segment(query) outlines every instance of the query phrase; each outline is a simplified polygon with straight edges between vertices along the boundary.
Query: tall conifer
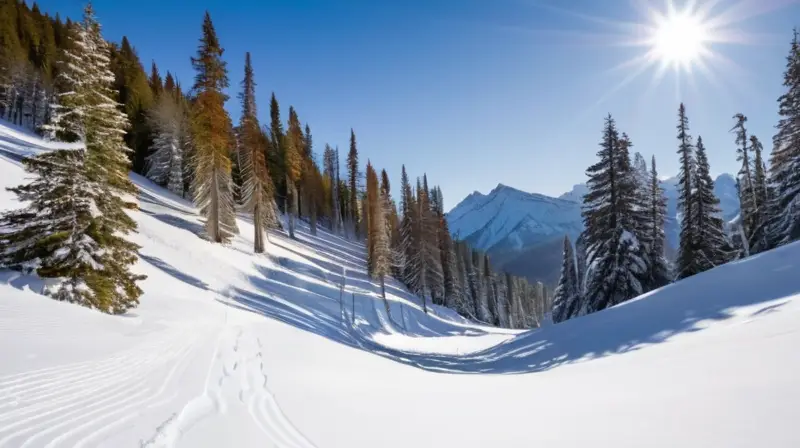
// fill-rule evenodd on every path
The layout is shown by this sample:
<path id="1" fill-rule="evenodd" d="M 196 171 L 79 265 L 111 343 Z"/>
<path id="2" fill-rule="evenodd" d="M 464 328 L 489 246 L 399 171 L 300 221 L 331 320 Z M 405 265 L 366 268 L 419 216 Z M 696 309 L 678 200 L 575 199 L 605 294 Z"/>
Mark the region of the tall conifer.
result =
<path id="1" fill-rule="evenodd" d="M 230 117 L 224 107 L 227 96 L 224 91 L 229 85 L 227 74 L 226 63 L 221 59 L 223 51 L 217 38 L 210 15 L 206 12 L 202 28 L 203 32 L 197 55 L 192 61 L 196 73 L 194 87 L 195 96 L 191 116 L 191 128 L 195 152 L 193 162 L 194 171 L 193 190 L 195 202 L 205 220 L 205 230 L 211 240 L 217 242 L 228 242 L 236 231 L 234 195 L 231 174 L 231 147 L 232 125 Z"/>

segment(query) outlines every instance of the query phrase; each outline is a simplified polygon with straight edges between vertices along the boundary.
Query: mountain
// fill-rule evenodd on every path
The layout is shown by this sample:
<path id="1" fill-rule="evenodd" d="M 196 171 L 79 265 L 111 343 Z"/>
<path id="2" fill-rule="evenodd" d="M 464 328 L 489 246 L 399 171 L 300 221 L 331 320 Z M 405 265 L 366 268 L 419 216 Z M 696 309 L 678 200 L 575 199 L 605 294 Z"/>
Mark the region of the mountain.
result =
<path id="1" fill-rule="evenodd" d="M 453 234 L 460 239 L 467 241 L 474 247 L 487 252 L 509 251 L 521 251 L 534 244 L 567 234 L 576 235 L 582 230 L 580 208 L 576 202 L 533 193 L 528 193 L 500 184 L 486 196 L 475 191 L 447 214 L 448 223 Z"/>
<path id="2" fill-rule="evenodd" d="M 557 198 L 535 193 L 528 193 L 500 184 L 486 195 L 476 191 L 471 194 L 453 208 L 446 216 L 453 236 L 468 242 L 474 247 L 489 253 L 495 267 L 516 275 L 524 276 L 534 281 L 541 281 L 550 286 L 554 286 L 558 279 L 561 259 L 561 240 L 566 233 L 574 241 L 583 229 L 581 214 L 582 197 L 588 192 L 587 184 L 577 184 L 568 192 Z M 677 177 L 661 180 L 661 185 L 668 200 L 668 218 L 664 228 L 667 238 L 667 256 L 673 256 L 678 245 L 680 230 L 677 209 L 678 196 Z M 734 176 L 722 173 L 715 181 L 715 193 L 720 200 L 723 218 L 728 222 L 739 214 L 739 203 Z"/>

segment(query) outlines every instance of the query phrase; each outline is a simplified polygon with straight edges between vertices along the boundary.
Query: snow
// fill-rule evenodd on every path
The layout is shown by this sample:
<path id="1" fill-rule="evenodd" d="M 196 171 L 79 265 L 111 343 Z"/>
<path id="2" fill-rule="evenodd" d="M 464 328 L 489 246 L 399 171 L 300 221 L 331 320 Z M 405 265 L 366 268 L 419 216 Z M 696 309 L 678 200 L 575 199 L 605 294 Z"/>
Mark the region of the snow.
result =
<path id="1" fill-rule="evenodd" d="M 418 301 L 393 280 L 386 285 L 392 318 L 386 315 L 377 285 L 364 272 L 363 247 L 323 232 L 315 238 L 301 228 L 296 242 L 279 233 L 271 233 L 266 256 L 253 256 L 249 220 L 239 217 L 240 234 L 229 247 L 211 244 L 195 235 L 202 228 L 193 206 L 138 176 L 132 178 L 142 188 L 136 242 L 143 247 L 136 271 L 147 275 L 140 306 L 123 316 L 110 316 L 40 296 L 41 281 L 0 269 L 0 447 L 319 447 L 551 447 L 800 446 L 800 433 L 793 428 L 800 415 L 800 357 L 796 355 L 800 337 L 800 280 L 797 275 L 800 245 L 791 245 L 718 268 L 605 311 L 530 332 L 491 329 L 469 322 L 438 306 L 425 316 Z M 17 185 L 26 177 L 13 155 L 19 146 L 0 139 L 0 187 Z M 11 194 L 0 188 L 0 210 L 19 206 Z M 344 277 L 345 289 L 340 302 L 339 288 Z M 0 135 L 16 133 L 6 126 Z"/>
<path id="2" fill-rule="evenodd" d="M 518 252 L 529 249 L 537 244 L 556 238 L 562 239 L 565 234 L 574 240 L 583 229 L 581 210 L 583 196 L 589 191 L 585 184 L 577 184 L 568 192 L 556 198 L 534 193 L 528 193 L 500 184 L 486 196 L 474 191 L 446 214 L 452 234 L 468 241 L 478 249 L 495 253 L 508 250 Z M 720 201 L 723 218 L 729 220 L 739 212 L 739 201 L 734 178 L 729 174 L 721 174 L 716 178 L 714 191 Z M 663 179 L 661 183 L 668 201 L 668 216 L 673 217 L 677 216 L 677 177 Z M 666 221 L 665 230 L 669 247 L 678 248 L 680 220 L 671 218 Z"/>
<path id="3" fill-rule="evenodd" d="M 475 192 L 451 210 L 447 215 L 448 223 L 452 234 L 468 241 L 476 248 L 484 251 L 499 247 L 518 251 L 553 237 L 568 234 L 575 238 L 582 228 L 580 206 L 575 202 L 526 192 L 500 184 L 486 196 Z"/>

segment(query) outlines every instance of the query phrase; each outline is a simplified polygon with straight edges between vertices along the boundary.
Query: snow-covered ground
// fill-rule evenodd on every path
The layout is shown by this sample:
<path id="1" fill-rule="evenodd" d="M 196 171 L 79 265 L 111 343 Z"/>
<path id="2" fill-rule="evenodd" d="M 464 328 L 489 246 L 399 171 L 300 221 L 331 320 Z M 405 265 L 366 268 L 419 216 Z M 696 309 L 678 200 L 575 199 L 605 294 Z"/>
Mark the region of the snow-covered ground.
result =
<path id="1" fill-rule="evenodd" d="M 147 275 L 140 307 L 123 316 L 109 316 L 40 296 L 40 281 L 0 269 L 0 447 L 409 447 L 676 447 L 800 447 L 800 434 L 793 426 L 800 416 L 800 309 L 799 244 L 722 267 L 615 308 L 544 329 L 524 333 L 480 327 L 438 306 L 425 316 L 419 302 L 394 281 L 386 288 L 392 311 L 387 315 L 376 284 L 364 272 L 363 247 L 323 232 L 316 238 L 301 231 L 298 242 L 272 232 L 267 256 L 252 255 L 248 220 L 239 219 L 241 234 L 228 248 L 199 239 L 201 224 L 191 204 L 134 175 L 141 190 L 141 211 L 134 213 L 140 229 L 133 239 L 143 247 L 136 270 Z M 0 187 L 15 186 L 25 179 L 16 154 L 49 148 L 31 136 L 0 125 Z M 0 189 L 0 210 L 19 206 L 11 194 Z"/>

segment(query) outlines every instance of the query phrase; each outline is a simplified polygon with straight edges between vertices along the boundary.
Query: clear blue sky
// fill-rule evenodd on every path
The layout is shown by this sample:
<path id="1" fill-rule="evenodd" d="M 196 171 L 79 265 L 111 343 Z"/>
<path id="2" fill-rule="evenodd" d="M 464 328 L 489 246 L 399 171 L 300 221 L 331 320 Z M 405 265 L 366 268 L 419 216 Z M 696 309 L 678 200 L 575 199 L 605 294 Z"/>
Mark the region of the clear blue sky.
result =
<path id="1" fill-rule="evenodd" d="M 242 76 L 245 51 L 252 52 L 261 120 L 268 121 L 268 98 L 275 91 L 286 119 L 288 105 L 294 105 L 303 121 L 311 125 L 318 154 L 326 141 L 346 153 L 350 127 L 356 130 L 362 163 L 370 158 L 375 166 L 389 170 L 396 195 L 401 164 L 405 164 L 412 178 L 427 171 L 430 183 L 441 185 L 448 210 L 473 190 L 487 192 L 500 182 L 530 192 L 559 195 L 585 179 L 584 169 L 594 161 L 604 117 L 610 111 L 641 153 L 656 156 L 662 176 L 677 173 L 675 117 L 679 101 L 686 102 L 693 136 L 703 135 L 714 173 L 737 171 L 731 117 L 738 111 L 749 116 L 749 127 L 770 150 L 788 45 L 800 8 L 793 0 L 718 0 L 711 16 L 737 5 L 726 17 L 738 19 L 726 27 L 728 35 L 746 36 L 743 43 L 713 43 L 709 48 L 729 62 L 709 61 L 715 80 L 698 73 L 678 76 L 671 70 L 653 87 L 653 70 L 647 71 L 624 87 L 614 90 L 634 69 L 617 66 L 646 52 L 647 48 L 613 45 L 632 35 L 617 22 L 648 22 L 640 6 L 647 3 L 662 11 L 666 0 L 287 0 L 281 1 L 97 0 L 93 1 L 107 39 L 118 41 L 127 34 L 147 68 L 154 58 L 162 71 L 173 71 L 187 88 L 193 76 L 189 58 L 196 52 L 204 9 L 209 9 L 229 64 L 232 102 L 228 105 L 235 122 L 240 109 L 235 100 Z M 43 0 L 38 2 L 43 11 L 79 18 L 82 0 Z"/>

